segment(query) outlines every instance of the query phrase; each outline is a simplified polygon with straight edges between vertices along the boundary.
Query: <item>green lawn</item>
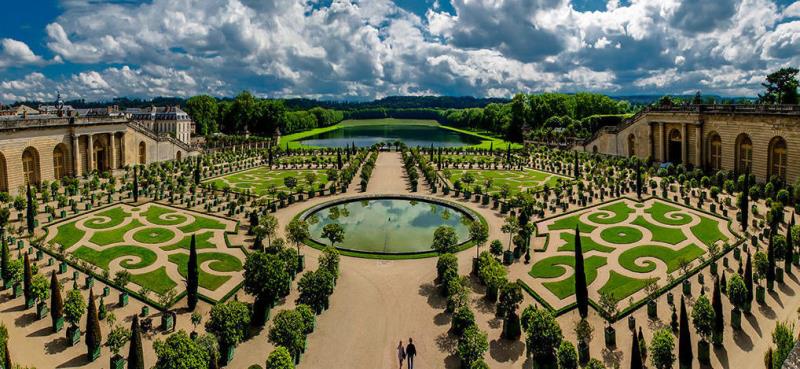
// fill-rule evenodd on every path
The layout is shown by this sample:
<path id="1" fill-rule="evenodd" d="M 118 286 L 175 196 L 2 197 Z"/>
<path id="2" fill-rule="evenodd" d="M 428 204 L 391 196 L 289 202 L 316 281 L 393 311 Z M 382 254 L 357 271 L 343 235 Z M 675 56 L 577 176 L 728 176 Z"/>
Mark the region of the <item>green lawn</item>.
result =
<path id="1" fill-rule="evenodd" d="M 179 227 L 180 230 L 185 233 L 192 233 L 201 230 L 207 230 L 218 229 L 223 230 L 227 227 L 223 223 L 217 220 L 205 217 L 194 215 L 195 221 L 189 224 Z"/>
<path id="2" fill-rule="evenodd" d="M 115 243 L 123 242 L 124 235 L 129 231 L 144 226 L 138 219 L 133 219 L 130 223 L 120 228 L 96 232 L 90 237 L 90 242 L 100 246 L 104 246 Z"/>
<path id="3" fill-rule="evenodd" d="M 196 235 L 196 249 L 202 249 L 215 248 L 215 245 L 209 241 L 213 236 L 213 232 L 205 232 Z M 174 244 L 166 246 L 162 246 L 161 249 L 165 251 L 169 251 L 178 249 L 182 249 L 189 250 L 191 241 L 191 235 L 185 237 L 180 241 Z"/>
<path id="4" fill-rule="evenodd" d="M 652 234 L 652 240 L 656 242 L 662 242 L 675 245 L 687 239 L 687 238 L 680 229 L 659 226 L 646 221 L 644 217 L 639 216 L 631 223 L 637 225 L 649 230 Z"/>
<path id="5" fill-rule="evenodd" d="M 609 227 L 602 230 L 600 235 L 603 240 L 612 244 L 630 244 L 639 241 L 644 237 L 641 231 L 635 228 L 627 226 L 615 226 L 613 227 Z"/>
<path id="6" fill-rule="evenodd" d="M 307 173 L 312 173 L 316 176 L 313 184 L 315 189 L 319 189 L 323 186 L 327 185 L 328 181 L 326 170 L 322 169 L 288 170 L 271 170 L 265 167 L 260 167 L 220 177 L 205 181 L 220 189 L 230 186 L 231 191 L 240 192 L 244 192 L 248 190 L 253 194 L 260 196 L 269 195 L 268 189 L 273 186 L 278 191 L 290 192 L 286 186 L 284 180 L 288 177 L 294 177 L 297 181 L 298 186 L 303 186 L 306 191 L 310 188 L 310 184 L 306 178 Z M 297 191 L 297 186 L 291 191 Z"/>
<path id="7" fill-rule="evenodd" d="M 667 247 L 650 245 L 634 247 L 621 253 L 618 260 L 621 266 L 633 272 L 642 273 L 648 273 L 656 270 L 656 264 L 652 261 L 648 260 L 644 261 L 643 266 L 639 266 L 635 262 L 638 258 L 650 257 L 658 259 L 664 262 L 667 266 L 667 273 L 671 273 L 678 269 L 682 260 L 689 262 L 694 260 L 706 253 L 704 249 L 694 244 L 691 244 L 677 251 Z"/>
<path id="8" fill-rule="evenodd" d="M 121 207 L 114 207 L 110 209 L 96 214 L 87 220 L 84 224 L 87 228 L 94 229 L 106 229 L 115 227 L 123 222 L 130 214 L 125 212 Z"/>
<path id="9" fill-rule="evenodd" d="M 691 216 L 685 213 L 681 213 L 679 208 L 670 205 L 661 201 L 654 201 L 651 207 L 645 210 L 645 212 L 651 215 L 655 221 L 663 224 L 676 226 L 685 225 L 691 222 Z M 666 213 L 671 213 L 669 217 L 667 217 Z"/>
<path id="10" fill-rule="evenodd" d="M 588 217 L 589 221 L 600 224 L 617 224 L 626 220 L 630 214 L 635 210 L 628 207 L 627 203 L 623 201 L 615 202 L 609 205 L 598 208 L 598 210 L 607 211 L 613 213 L 610 217 L 607 213 L 599 212 L 593 212 Z"/>
<path id="11" fill-rule="evenodd" d="M 702 242 L 706 245 L 709 246 L 718 241 L 727 241 L 728 238 L 719 230 L 719 221 L 710 219 L 706 217 L 701 217 L 700 223 L 692 227 L 691 228 L 692 233 Z"/>
<path id="12" fill-rule="evenodd" d="M 454 185 L 455 181 L 460 181 L 463 187 L 472 189 L 476 185 L 480 185 L 486 193 L 499 193 L 504 185 L 508 186 L 511 195 L 519 192 L 534 191 L 540 190 L 547 184 L 550 188 L 571 182 L 570 178 L 531 169 L 517 170 L 491 170 L 469 169 L 445 169 L 440 172 Z M 467 174 L 474 179 L 469 183 L 465 182 L 464 179 Z M 487 188 L 486 184 L 491 181 L 491 187 Z"/>
<path id="13" fill-rule="evenodd" d="M 198 253 L 198 264 L 202 265 L 211 260 L 214 261 L 208 266 L 213 270 L 219 272 L 233 272 L 241 270 L 243 266 L 239 259 L 227 254 L 217 253 Z M 200 271 L 199 282 L 200 286 L 209 290 L 215 290 L 231 278 L 230 276 L 207 274 L 201 267 Z M 188 274 L 188 254 L 173 254 L 169 256 L 169 260 L 178 266 L 179 273 L 185 278 Z"/>
<path id="14" fill-rule="evenodd" d="M 557 278 L 568 272 L 565 266 L 574 268 L 575 259 L 571 256 L 560 255 L 544 259 L 534 264 L 529 273 L 533 278 Z M 561 300 L 575 293 L 575 281 L 574 274 L 563 280 L 555 282 L 546 282 L 542 285 L 549 290 Z M 606 257 L 592 256 L 585 259 L 585 268 L 587 285 L 591 285 L 597 275 L 597 269 L 605 265 L 607 261 Z"/>
<path id="15" fill-rule="evenodd" d="M 175 237 L 175 233 L 169 229 L 163 228 L 159 228 L 151 227 L 149 228 L 144 228 L 135 232 L 133 235 L 133 239 L 138 242 L 145 244 L 158 244 L 163 243 L 169 241 Z"/>
<path id="16" fill-rule="evenodd" d="M 126 269 L 138 269 L 146 267 L 154 263 L 157 259 L 157 255 L 152 251 L 142 247 L 125 245 L 123 246 L 117 246 L 106 248 L 100 251 L 96 251 L 88 247 L 82 246 L 71 253 L 76 257 L 99 267 L 104 270 L 108 270 L 110 262 L 118 258 L 131 256 L 134 258 L 127 258 L 119 264 Z"/>
<path id="17" fill-rule="evenodd" d="M 592 225 L 589 225 L 579 221 L 579 215 L 571 215 L 573 216 L 563 217 L 558 219 L 551 224 L 548 228 L 550 231 L 563 230 L 573 230 L 579 225 L 580 232 L 588 233 L 593 231 L 596 227 Z"/>
<path id="18" fill-rule="evenodd" d="M 179 214 L 173 209 L 158 206 L 151 204 L 146 212 L 143 213 L 148 222 L 157 225 L 176 225 L 186 221 L 186 216 Z"/>
<path id="19" fill-rule="evenodd" d="M 590 251 L 597 251 L 605 253 L 609 253 L 615 250 L 614 248 L 599 244 L 593 240 L 589 237 L 581 236 L 581 244 L 583 253 L 586 253 Z M 575 251 L 575 235 L 571 233 L 561 233 L 561 238 L 567 243 L 559 247 L 558 251 Z"/>
<path id="20" fill-rule="evenodd" d="M 140 286 L 145 286 L 157 294 L 162 295 L 174 288 L 177 287 L 177 283 L 170 278 L 166 272 L 166 268 L 163 266 L 150 272 L 139 274 L 131 274 L 131 282 L 132 282 Z"/>
<path id="21" fill-rule="evenodd" d="M 57 227 L 57 234 L 50 243 L 56 243 L 60 245 L 62 249 L 68 249 L 74 245 L 85 235 L 84 231 L 80 230 L 75 226 L 75 222 L 67 222 L 69 223 L 62 224 Z"/>
<path id="22" fill-rule="evenodd" d="M 642 289 L 647 285 L 649 279 L 642 279 L 627 277 L 612 270 L 609 275 L 609 279 L 606 284 L 599 289 L 599 293 L 610 293 L 617 301 L 621 301 Z"/>

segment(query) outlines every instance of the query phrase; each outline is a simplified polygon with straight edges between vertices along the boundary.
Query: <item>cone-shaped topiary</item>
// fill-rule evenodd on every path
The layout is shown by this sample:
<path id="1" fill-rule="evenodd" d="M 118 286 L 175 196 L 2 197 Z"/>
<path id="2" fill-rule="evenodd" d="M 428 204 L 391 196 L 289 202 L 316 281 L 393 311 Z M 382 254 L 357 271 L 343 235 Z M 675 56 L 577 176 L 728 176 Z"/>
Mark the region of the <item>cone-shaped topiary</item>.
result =
<path id="1" fill-rule="evenodd" d="M 575 234 L 575 291 L 579 313 L 582 318 L 586 318 L 588 315 L 588 294 L 582 249 L 579 229 L 576 225 Z"/>
<path id="2" fill-rule="evenodd" d="M 27 253 L 24 256 L 24 268 L 23 289 L 24 297 L 26 302 L 33 298 L 32 289 L 32 272 L 29 257 Z"/>
<path id="3" fill-rule="evenodd" d="M 679 322 L 679 360 L 680 368 L 685 369 L 691 369 L 692 366 L 693 356 L 691 339 L 689 329 L 688 317 L 683 296 L 681 299 L 681 307 Z"/>
<path id="4" fill-rule="evenodd" d="M 194 310 L 197 304 L 198 300 L 199 273 L 196 246 L 195 234 L 191 234 L 190 253 L 188 261 L 187 278 L 187 296 L 188 306 L 190 310 Z"/>
<path id="5" fill-rule="evenodd" d="M 29 234 L 33 234 L 34 230 L 35 208 L 34 210 L 33 198 L 30 186 L 29 184 L 27 187 L 27 192 L 26 197 L 27 195 L 26 212 L 26 220 L 27 230 Z M 26 297 L 27 299 L 27 294 Z"/>
<path id="6" fill-rule="evenodd" d="M 86 334 L 86 344 L 89 357 L 91 358 L 93 352 L 100 348 L 102 341 L 102 335 L 99 322 L 97 309 L 94 297 L 93 290 L 90 289 L 87 311 Z"/>
<path id="7" fill-rule="evenodd" d="M 712 297 L 712 307 L 715 313 L 713 329 L 712 334 L 712 340 L 715 345 L 721 345 L 723 340 L 724 334 L 724 320 L 722 303 L 720 287 L 720 280 L 715 278 L 714 285 L 714 289 Z"/>
<path id="8" fill-rule="evenodd" d="M 53 326 L 56 327 L 56 322 L 63 317 L 64 310 L 64 306 L 63 299 L 61 294 L 61 290 L 55 271 L 51 271 L 50 289 L 51 303 L 50 310 L 50 314 L 53 322 Z"/>
<path id="9" fill-rule="evenodd" d="M 144 369 L 143 348 L 138 316 L 134 315 L 131 325 L 131 335 L 129 347 L 129 352 L 127 360 L 127 369 Z"/>

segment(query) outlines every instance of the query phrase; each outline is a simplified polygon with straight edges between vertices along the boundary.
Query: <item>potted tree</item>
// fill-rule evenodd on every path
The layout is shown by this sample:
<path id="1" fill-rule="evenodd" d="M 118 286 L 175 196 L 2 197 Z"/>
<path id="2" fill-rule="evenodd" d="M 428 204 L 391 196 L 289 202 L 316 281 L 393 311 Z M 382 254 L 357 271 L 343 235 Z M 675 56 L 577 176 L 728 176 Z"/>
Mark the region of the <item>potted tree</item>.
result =
<path id="1" fill-rule="evenodd" d="M 593 329 L 586 319 L 581 319 L 575 324 L 574 331 L 578 340 L 578 352 L 579 362 L 582 364 L 586 364 L 590 357 L 589 351 L 590 343 L 593 337 Z"/>
<path id="2" fill-rule="evenodd" d="M 285 347 L 289 352 L 295 363 L 299 363 L 301 353 L 305 344 L 306 337 L 304 332 L 305 326 L 302 315 L 297 310 L 282 310 L 275 315 L 273 322 L 268 334 L 268 341 L 277 347 Z"/>
<path id="3" fill-rule="evenodd" d="M 302 246 L 306 239 L 310 237 L 308 225 L 304 220 L 294 219 L 286 227 L 286 233 L 288 240 L 296 246 L 298 257 L 298 272 L 303 272 L 305 265 L 305 259 L 303 254 L 302 256 L 300 247 Z"/>
<path id="4" fill-rule="evenodd" d="M 656 319 L 658 315 L 657 310 L 656 292 L 658 291 L 659 287 L 656 278 L 650 278 L 645 282 L 645 286 L 644 288 L 646 292 L 648 301 L 647 304 L 647 311 L 648 317 L 652 319 Z"/>
<path id="5" fill-rule="evenodd" d="M 747 301 L 747 288 L 742 278 L 738 274 L 734 274 L 728 281 L 728 286 L 727 291 L 729 299 L 733 307 L 731 314 L 731 326 L 735 329 L 741 329 L 741 318 L 742 310 L 746 307 Z"/>
<path id="6" fill-rule="evenodd" d="M 191 322 L 193 326 L 193 330 L 190 334 L 190 338 L 194 339 L 193 340 L 197 338 L 198 334 L 196 331 L 197 327 L 202 323 L 202 314 L 198 311 L 193 311 L 191 315 Z"/>
<path id="7" fill-rule="evenodd" d="M 222 361 L 224 365 L 230 362 L 233 357 L 235 347 L 244 339 L 247 328 L 250 323 L 250 312 L 248 306 L 241 302 L 235 300 L 214 306 L 211 310 L 209 319 L 205 325 L 206 331 L 213 334 L 218 338 L 222 353 Z"/>
<path id="8" fill-rule="evenodd" d="M 108 347 L 112 354 L 110 361 L 110 369 L 124 369 L 125 359 L 120 353 L 120 350 L 125 346 L 130 339 L 132 332 L 123 326 L 116 323 L 116 319 L 113 313 L 107 316 L 107 322 L 109 327 L 109 331 L 104 346 Z"/>
<path id="9" fill-rule="evenodd" d="M 509 239 L 508 248 L 503 254 L 503 264 L 509 265 L 512 263 L 514 255 L 511 249 L 513 237 L 515 235 L 519 232 L 520 226 L 516 216 L 511 215 L 505 218 L 505 222 L 501 228 L 501 232 L 509 234 Z"/>
<path id="10" fill-rule="evenodd" d="M 32 279 L 31 286 L 31 298 L 36 302 L 37 320 L 44 319 L 48 314 L 47 300 L 50 294 L 50 284 L 46 277 L 40 274 L 36 274 Z"/>
<path id="11" fill-rule="evenodd" d="M 757 251 L 755 255 L 754 261 L 755 271 L 755 276 L 756 288 L 755 293 L 756 301 L 760 304 L 764 304 L 765 300 L 766 288 L 762 285 L 761 281 L 765 278 L 768 272 L 769 267 L 769 263 L 767 254 L 761 251 Z"/>
<path id="12" fill-rule="evenodd" d="M 476 256 L 473 260 L 472 265 L 472 270 L 473 274 L 478 274 L 479 269 L 479 265 L 480 249 L 488 240 L 488 227 L 479 220 L 477 219 L 470 223 L 469 231 L 470 239 L 475 243 L 476 249 Z"/>
<path id="13" fill-rule="evenodd" d="M 459 338 L 457 347 L 457 351 L 463 368 L 475 368 L 477 363 L 482 361 L 482 357 L 488 349 L 489 345 L 486 333 L 481 331 L 474 325 L 465 329 L 464 333 Z"/>
<path id="14" fill-rule="evenodd" d="M 64 307 L 64 317 L 66 322 L 70 324 L 67 330 L 67 339 L 69 347 L 77 344 L 80 340 L 81 331 L 78 325 L 86 309 L 86 303 L 79 290 L 73 289 L 68 292 Z"/>
<path id="15" fill-rule="evenodd" d="M 701 338 L 697 345 L 698 359 L 701 364 L 710 365 L 710 354 L 709 339 L 713 333 L 715 316 L 714 310 L 706 295 L 701 295 L 694 304 L 692 312 L 692 321 L 697 333 Z"/>
<path id="16" fill-rule="evenodd" d="M 126 270 L 121 270 L 115 273 L 113 282 L 121 291 L 118 300 L 118 306 L 123 307 L 127 306 L 129 301 L 129 295 L 126 287 L 129 282 L 131 278 L 130 272 Z"/>
<path id="17" fill-rule="evenodd" d="M 160 295 L 159 296 L 159 304 L 161 308 L 161 329 L 165 331 L 171 331 L 174 326 L 174 319 L 171 310 L 168 308 L 175 298 L 176 292 L 174 288 L 173 288 L 168 291 Z"/>
<path id="18" fill-rule="evenodd" d="M 517 340 L 521 334 L 520 320 L 517 311 L 519 304 L 523 301 L 522 289 L 517 282 L 512 282 L 504 285 L 502 288 L 497 309 L 498 316 L 504 317 L 503 324 L 502 337 L 511 340 Z"/>
<path id="19" fill-rule="evenodd" d="M 612 348 L 616 346 L 616 332 L 613 326 L 610 322 L 617 315 L 618 309 L 618 301 L 612 293 L 606 292 L 601 292 L 599 303 L 601 307 L 608 315 L 607 324 L 604 330 L 604 338 L 606 347 Z"/>
<path id="20" fill-rule="evenodd" d="M 54 331 L 58 332 L 62 329 L 64 321 L 64 302 L 61 295 L 61 286 L 57 279 L 55 271 L 54 270 L 51 274 L 50 288 L 51 304 L 50 314 L 52 319 L 52 326 Z"/>

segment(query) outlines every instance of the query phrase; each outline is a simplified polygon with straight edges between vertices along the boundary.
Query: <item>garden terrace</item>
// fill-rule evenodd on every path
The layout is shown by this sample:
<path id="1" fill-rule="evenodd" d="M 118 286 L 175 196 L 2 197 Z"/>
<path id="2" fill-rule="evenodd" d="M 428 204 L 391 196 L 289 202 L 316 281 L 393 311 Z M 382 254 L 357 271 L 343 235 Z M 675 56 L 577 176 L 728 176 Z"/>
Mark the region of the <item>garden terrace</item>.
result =
<path id="1" fill-rule="evenodd" d="M 528 284 L 535 293 L 555 309 L 567 307 L 575 301 L 574 263 L 575 229 L 580 228 L 590 298 L 597 302 L 601 293 L 610 293 L 617 301 L 638 301 L 646 297 L 648 284 L 666 285 L 674 279 L 681 278 L 708 259 L 714 257 L 727 250 L 723 245 L 731 245 L 737 241 L 737 236 L 731 230 L 729 221 L 706 212 L 652 197 L 641 202 L 626 198 L 621 198 L 546 219 L 537 223 L 537 234 L 532 245 L 537 251 L 529 274 L 523 281 Z"/>
<path id="2" fill-rule="evenodd" d="M 258 196 L 274 195 L 280 192 L 295 193 L 301 186 L 306 191 L 312 189 L 325 189 L 329 183 L 327 171 L 319 169 L 289 170 L 272 170 L 266 167 L 259 167 L 248 170 L 223 176 L 203 182 L 216 189 L 227 190 L 235 192 L 252 194 Z"/>
<path id="3" fill-rule="evenodd" d="M 474 193 L 479 193 L 474 189 L 479 185 L 482 193 L 497 194 L 505 198 L 521 192 L 533 192 L 546 188 L 553 188 L 572 183 L 571 178 L 532 169 L 514 170 L 475 170 L 446 169 L 439 172 L 449 187 L 459 191 L 468 189 Z"/>

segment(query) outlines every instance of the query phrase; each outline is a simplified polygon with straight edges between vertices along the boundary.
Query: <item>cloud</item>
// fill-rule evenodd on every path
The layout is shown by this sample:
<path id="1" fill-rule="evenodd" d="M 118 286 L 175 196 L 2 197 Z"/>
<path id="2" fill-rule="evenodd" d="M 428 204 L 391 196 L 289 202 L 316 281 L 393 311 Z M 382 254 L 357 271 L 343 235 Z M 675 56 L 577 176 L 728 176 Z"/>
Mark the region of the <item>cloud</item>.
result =
<path id="1" fill-rule="evenodd" d="M 7 38 L 0 55 L 0 77 L 13 82 L 37 84 L 28 91 L 10 86 L 0 88 L 1 97 L 35 98 L 59 89 L 75 98 L 106 99 L 118 96 L 190 95 L 200 93 L 231 96 L 246 88 L 262 96 L 301 96 L 326 99 L 373 98 L 399 94 L 428 94 L 506 96 L 519 92 L 591 90 L 613 94 L 681 92 L 698 88 L 755 95 L 764 74 L 780 66 L 800 64 L 798 53 L 800 2 L 781 7 L 773 0 L 723 0 L 712 2 L 669 0 L 608 1 L 604 10 L 577 11 L 570 0 L 451 0 L 445 10 L 436 2 L 419 14 L 410 12 L 388 0 L 331 0 L 326 2 L 297 0 L 154 0 L 147 2 L 98 2 L 91 0 L 69 0 L 61 3 L 62 14 L 46 27 L 45 44 L 54 57 L 50 62 L 32 52 L 26 45 Z M 36 68 L 61 60 L 77 66 L 79 72 L 56 77 Z M 23 74 L 4 76 L 2 70 L 10 65 L 26 66 Z"/>

